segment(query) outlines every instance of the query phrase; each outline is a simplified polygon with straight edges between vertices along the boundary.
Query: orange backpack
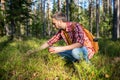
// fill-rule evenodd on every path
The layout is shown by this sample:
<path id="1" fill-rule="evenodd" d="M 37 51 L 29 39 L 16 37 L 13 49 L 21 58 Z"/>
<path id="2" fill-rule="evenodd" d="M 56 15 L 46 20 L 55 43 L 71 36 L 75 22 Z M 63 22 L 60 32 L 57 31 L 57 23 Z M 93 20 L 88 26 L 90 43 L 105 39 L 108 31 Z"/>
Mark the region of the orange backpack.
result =
<path id="1" fill-rule="evenodd" d="M 81 25 L 82 28 L 86 35 L 89 39 L 90 40 L 92 45 L 93 45 L 95 52 L 96 54 L 98 52 L 99 48 L 98 42 L 93 40 L 96 38 L 93 36 L 91 32 L 86 29 Z"/>

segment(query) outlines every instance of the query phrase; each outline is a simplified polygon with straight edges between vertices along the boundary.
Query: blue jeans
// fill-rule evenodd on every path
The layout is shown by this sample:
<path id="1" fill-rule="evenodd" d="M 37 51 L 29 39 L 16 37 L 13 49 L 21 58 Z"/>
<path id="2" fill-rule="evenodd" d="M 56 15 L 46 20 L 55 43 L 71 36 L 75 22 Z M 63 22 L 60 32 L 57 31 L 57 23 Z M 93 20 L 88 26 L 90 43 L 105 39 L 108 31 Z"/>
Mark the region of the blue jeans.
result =
<path id="1" fill-rule="evenodd" d="M 74 62 L 77 60 L 79 60 L 83 57 L 86 61 L 87 63 L 89 61 L 88 57 L 88 53 L 87 48 L 83 46 L 84 47 L 79 48 L 75 48 L 71 50 L 63 51 L 65 52 L 60 52 L 59 55 L 68 60 Z"/>

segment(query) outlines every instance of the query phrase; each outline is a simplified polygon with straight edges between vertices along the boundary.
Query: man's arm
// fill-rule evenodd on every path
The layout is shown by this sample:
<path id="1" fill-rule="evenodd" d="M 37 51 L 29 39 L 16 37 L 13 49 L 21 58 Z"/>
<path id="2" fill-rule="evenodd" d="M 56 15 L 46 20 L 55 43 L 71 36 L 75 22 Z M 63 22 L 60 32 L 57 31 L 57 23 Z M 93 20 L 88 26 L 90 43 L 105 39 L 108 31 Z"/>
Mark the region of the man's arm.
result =
<path id="1" fill-rule="evenodd" d="M 49 47 L 49 45 L 46 41 L 45 43 L 36 49 L 35 50 L 31 50 L 27 51 L 27 55 L 30 55 L 31 54 L 39 51 L 45 49 Z"/>
<path id="2" fill-rule="evenodd" d="M 38 50 L 42 50 L 48 48 L 49 46 L 50 45 L 46 42 L 38 48 Z"/>
<path id="3" fill-rule="evenodd" d="M 66 50 L 70 50 L 75 48 L 79 48 L 83 46 L 79 43 L 73 43 L 73 44 L 65 46 L 62 47 Z"/>
<path id="4" fill-rule="evenodd" d="M 40 50 L 42 50 L 48 48 L 50 46 L 51 46 L 58 41 L 62 39 L 60 32 L 61 32 L 59 29 L 58 33 L 57 33 L 50 39 L 42 45 L 36 49 L 35 50 L 31 50 L 27 51 L 28 56 L 29 55 L 33 53 L 38 52 Z"/>
<path id="5" fill-rule="evenodd" d="M 66 50 L 70 50 L 76 48 L 82 47 L 83 46 L 79 43 L 75 43 L 70 45 L 64 46 L 52 47 L 50 47 L 49 51 L 52 53 L 58 53 Z"/>

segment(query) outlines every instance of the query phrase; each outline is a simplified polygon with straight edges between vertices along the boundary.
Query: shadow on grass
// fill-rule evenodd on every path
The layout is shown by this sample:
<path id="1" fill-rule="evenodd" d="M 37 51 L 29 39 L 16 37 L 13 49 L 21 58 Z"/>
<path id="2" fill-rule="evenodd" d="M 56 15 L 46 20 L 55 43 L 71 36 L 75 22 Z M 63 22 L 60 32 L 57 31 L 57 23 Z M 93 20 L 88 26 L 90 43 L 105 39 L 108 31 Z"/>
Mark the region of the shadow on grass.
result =
<path id="1" fill-rule="evenodd" d="M 0 41 L 0 51 L 1 51 L 11 42 L 13 41 L 9 38 L 7 38 L 7 39 L 2 41 L 1 43 Z"/>
<path id="2" fill-rule="evenodd" d="M 0 80 L 6 80 L 2 78 L 3 76 L 4 75 L 8 72 L 6 70 L 1 67 L 5 65 L 1 65 L 4 63 L 5 63 L 6 60 L 7 62 L 8 57 L 7 53 L 6 55 L 5 53 L 3 57 L 3 53 L 1 53 L 7 46 L 12 40 L 8 37 L 2 37 L 0 43 L 0 60 L 1 66 L 0 64 Z"/>
<path id="3" fill-rule="evenodd" d="M 120 40 L 114 41 L 113 41 L 109 39 L 100 39 L 99 42 L 99 51 L 101 55 L 105 55 L 109 57 L 120 57 Z"/>
<path id="4" fill-rule="evenodd" d="M 119 73 L 120 65 L 120 40 L 114 41 L 113 41 L 110 39 L 100 39 L 99 42 L 99 51 L 98 56 L 102 56 L 100 57 L 100 61 L 97 60 L 95 60 L 99 62 L 99 66 L 101 67 L 98 67 L 102 69 L 100 69 L 101 71 L 104 66 L 105 68 L 106 73 L 107 73 L 111 76 L 103 75 L 110 78 L 107 79 L 114 80 L 120 80 L 120 76 L 119 78 L 120 72 Z M 96 64 L 98 64 L 97 62 Z M 104 72 L 104 69 L 103 70 Z"/>
<path id="5" fill-rule="evenodd" d="M 118 61 L 118 62 L 114 64 L 112 71 L 112 76 L 109 78 L 112 80 L 120 80 L 120 71 L 119 73 L 120 67 L 120 61 Z"/>

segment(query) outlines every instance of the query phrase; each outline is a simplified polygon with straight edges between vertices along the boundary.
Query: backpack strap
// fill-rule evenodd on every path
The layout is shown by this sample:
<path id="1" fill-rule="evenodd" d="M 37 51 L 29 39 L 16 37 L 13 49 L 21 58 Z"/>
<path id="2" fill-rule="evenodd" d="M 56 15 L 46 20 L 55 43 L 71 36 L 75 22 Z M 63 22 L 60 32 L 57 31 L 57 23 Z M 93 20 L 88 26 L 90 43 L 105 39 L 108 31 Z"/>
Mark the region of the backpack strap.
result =
<path id="1" fill-rule="evenodd" d="M 72 44 L 72 40 L 71 40 L 69 35 L 68 34 L 65 30 L 61 30 L 65 36 L 66 40 L 69 46 L 70 45 Z M 72 32 L 74 32 L 74 28 L 76 24 L 76 22 L 73 22 L 71 26 L 72 28 Z"/>
<path id="2" fill-rule="evenodd" d="M 63 33 L 65 37 L 68 44 L 69 45 L 73 44 L 72 43 L 72 40 L 71 40 L 69 35 L 68 34 L 65 30 L 61 30 Z"/>
<path id="3" fill-rule="evenodd" d="M 70 37 L 66 31 L 62 29 L 61 31 L 62 31 L 65 37 L 68 44 L 69 45 L 73 44 L 72 43 L 72 39 L 71 41 Z M 76 22 L 73 22 L 71 26 L 72 28 L 72 32 L 74 32 L 74 28 L 76 24 Z"/>

